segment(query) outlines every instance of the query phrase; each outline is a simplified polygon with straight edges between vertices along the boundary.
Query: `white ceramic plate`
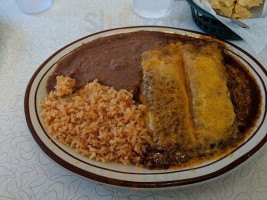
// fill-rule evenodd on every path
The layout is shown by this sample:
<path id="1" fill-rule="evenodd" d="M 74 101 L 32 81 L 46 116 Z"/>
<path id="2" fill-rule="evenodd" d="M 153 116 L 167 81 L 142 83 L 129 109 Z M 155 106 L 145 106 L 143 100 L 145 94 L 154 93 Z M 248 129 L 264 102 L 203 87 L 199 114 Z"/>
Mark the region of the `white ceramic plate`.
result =
<path id="1" fill-rule="evenodd" d="M 232 55 L 246 66 L 248 70 L 252 73 L 259 85 L 262 95 L 261 114 L 257 124 L 243 144 L 233 151 L 230 156 L 226 156 L 222 158 L 204 163 L 194 167 L 194 170 L 188 168 L 163 170 L 151 170 L 129 166 L 124 166 L 120 164 L 110 163 L 102 163 L 91 160 L 77 153 L 72 149 L 67 147 L 48 135 L 44 128 L 43 120 L 39 113 L 40 113 L 39 101 L 47 95 L 46 90 L 46 83 L 47 79 L 52 73 L 55 68 L 55 64 L 62 57 L 83 44 L 99 38 L 115 34 L 133 32 L 142 30 L 166 32 L 176 34 L 186 35 L 198 38 L 203 36 L 203 34 L 187 30 L 164 27 L 157 27 L 130 27 L 104 31 L 84 37 L 64 47 L 55 53 L 50 57 L 40 66 L 31 79 L 28 85 L 25 96 L 25 113 L 27 122 L 30 130 L 34 138 L 43 151 L 51 158 L 61 166 L 70 171 L 87 178 L 103 183 L 126 187 L 149 188 L 157 188 L 179 186 L 205 181 L 225 173 L 234 168 L 243 162 L 258 150 L 267 140 L 266 97 L 267 73 L 263 66 L 254 58 L 246 52 L 235 45 L 225 42 L 226 47 Z"/>

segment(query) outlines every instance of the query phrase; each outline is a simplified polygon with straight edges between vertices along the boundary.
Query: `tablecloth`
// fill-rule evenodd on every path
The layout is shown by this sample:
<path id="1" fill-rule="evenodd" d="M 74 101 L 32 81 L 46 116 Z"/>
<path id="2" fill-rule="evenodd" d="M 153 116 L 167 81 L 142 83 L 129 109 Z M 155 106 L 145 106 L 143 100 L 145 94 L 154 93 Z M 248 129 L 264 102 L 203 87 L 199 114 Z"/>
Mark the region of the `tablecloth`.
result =
<path id="1" fill-rule="evenodd" d="M 189 5 L 183 0 L 175 1 L 169 16 L 162 19 L 144 19 L 138 16 L 132 11 L 132 0 L 54 0 L 51 8 L 46 12 L 36 15 L 24 15 L 18 8 L 14 0 L 0 0 L 0 200 L 8 199 L 35 200 L 44 199 L 61 200 L 124 199 L 136 199 L 147 200 L 162 199 L 171 200 L 175 199 L 184 200 L 263 200 L 267 200 L 267 145 L 263 146 L 252 158 L 225 175 L 205 183 L 174 189 L 150 190 L 146 191 L 142 190 L 118 188 L 96 183 L 80 177 L 67 171 L 50 159 L 39 147 L 32 137 L 25 120 L 23 106 L 25 89 L 29 80 L 37 68 L 54 52 L 69 43 L 79 38 L 98 31 L 118 27 L 138 25 L 160 25 L 178 27 L 200 31 L 192 21 Z M 257 55 L 252 52 L 244 41 L 233 42 L 251 53 L 267 68 L 267 48 Z"/>

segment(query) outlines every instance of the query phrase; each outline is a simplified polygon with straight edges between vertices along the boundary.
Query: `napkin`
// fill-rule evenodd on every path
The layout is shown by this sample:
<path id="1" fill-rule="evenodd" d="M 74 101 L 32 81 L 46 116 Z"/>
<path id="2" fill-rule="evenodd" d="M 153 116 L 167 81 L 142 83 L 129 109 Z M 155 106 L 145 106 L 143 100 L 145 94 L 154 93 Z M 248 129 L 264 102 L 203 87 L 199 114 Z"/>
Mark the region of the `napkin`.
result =
<path id="1" fill-rule="evenodd" d="M 210 13 L 214 16 L 233 31 L 240 36 L 243 40 L 247 42 L 247 43 L 256 54 L 258 54 L 263 50 L 266 45 L 267 47 L 267 25 L 266 4 L 265 4 L 262 16 L 260 18 L 242 19 L 243 20 L 240 20 L 250 27 L 248 29 L 240 27 L 228 18 L 217 15 L 215 11 L 212 8 L 210 4 L 207 0 L 203 0 L 201 3 L 199 0 L 193 0 L 195 3 L 203 9 Z"/>

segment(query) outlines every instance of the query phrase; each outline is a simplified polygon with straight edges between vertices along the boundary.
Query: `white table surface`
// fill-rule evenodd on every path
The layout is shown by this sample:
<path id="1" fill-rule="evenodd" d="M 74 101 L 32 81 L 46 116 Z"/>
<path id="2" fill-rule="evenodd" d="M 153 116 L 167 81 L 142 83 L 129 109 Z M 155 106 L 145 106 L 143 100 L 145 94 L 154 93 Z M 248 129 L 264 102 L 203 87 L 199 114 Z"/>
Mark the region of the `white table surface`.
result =
<path id="1" fill-rule="evenodd" d="M 128 189 L 115 188 L 92 182 L 79 177 L 63 169 L 44 154 L 33 139 L 25 121 L 23 105 L 24 99 L 24 93 L 28 82 L 32 75 L 42 62 L 58 49 L 79 38 L 98 31 L 118 27 L 137 25 L 161 25 L 185 28 L 200 31 L 192 21 L 189 7 L 185 1 L 175 1 L 170 16 L 164 19 L 156 20 L 149 20 L 138 17 L 132 10 L 132 0 L 54 0 L 53 5 L 48 11 L 38 15 L 26 15 L 20 12 L 14 0 L 0 0 L 0 134 L 0 200 L 12 199 L 31 200 L 47 199 L 56 200 L 119 199 L 144 199 L 148 200 L 161 199 L 171 200 L 175 199 L 198 200 L 267 200 L 267 145 L 263 146 L 254 156 L 236 169 L 224 176 L 216 178 L 208 183 L 170 190 L 162 190 L 144 191 Z M 267 68 L 267 48 L 258 55 L 254 55 L 244 41 L 234 43 L 251 53 Z"/>

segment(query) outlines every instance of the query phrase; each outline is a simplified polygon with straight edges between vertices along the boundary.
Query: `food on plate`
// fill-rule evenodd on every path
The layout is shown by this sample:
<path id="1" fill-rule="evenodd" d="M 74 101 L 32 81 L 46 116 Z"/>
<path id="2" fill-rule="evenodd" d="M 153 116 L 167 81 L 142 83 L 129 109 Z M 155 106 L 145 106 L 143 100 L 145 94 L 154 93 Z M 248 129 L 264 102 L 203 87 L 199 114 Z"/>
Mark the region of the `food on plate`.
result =
<path id="1" fill-rule="evenodd" d="M 142 31 L 138 32 L 119 34 L 101 38 L 83 45 L 67 55 L 57 62 L 55 70 L 48 80 L 47 84 L 48 96 L 40 102 L 45 129 L 56 139 L 91 159 L 104 162 L 110 161 L 141 166 L 151 169 L 160 169 L 188 167 L 219 157 L 226 155 L 241 144 L 256 124 L 260 111 L 261 94 L 256 81 L 247 69 L 226 51 L 223 45 L 210 37 L 196 38 L 168 33 Z"/>
<path id="2" fill-rule="evenodd" d="M 177 45 L 172 43 L 170 45 L 159 47 L 154 50 L 145 52 L 143 55 L 142 65 L 143 77 L 143 81 L 141 85 L 141 102 L 148 107 L 148 123 L 152 133 L 154 142 L 153 148 L 164 150 L 168 150 L 170 148 L 175 148 L 178 146 L 185 149 L 190 149 L 195 142 L 194 128 L 190 111 L 190 102 L 187 92 L 186 79 L 183 64 L 181 45 Z"/>
<path id="3" fill-rule="evenodd" d="M 133 34 L 130 38 L 123 35 L 116 35 L 106 38 L 99 39 L 91 42 L 83 46 L 77 51 L 73 52 L 57 63 L 57 67 L 53 74 L 48 80 L 47 89 L 48 91 L 53 90 L 56 83 L 56 76 L 69 76 L 76 80 L 75 89 L 79 89 L 87 83 L 98 79 L 99 83 L 112 86 L 117 90 L 123 89 L 130 90 L 135 90 L 141 80 L 140 71 L 141 69 L 136 66 L 140 61 L 140 54 L 145 51 L 150 49 L 157 45 L 170 39 L 173 36 L 163 38 L 161 34 L 156 34 L 149 38 L 147 33 L 143 34 L 139 33 L 140 34 Z"/>
<path id="4" fill-rule="evenodd" d="M 233 104 L 230 98 L 230 93 L 227 86 L 227 76 L 226 69 L 223 65 L 223 57 L 217 43 L 202 45 L 184 44 L 180 43 L 169 43 L 171 44 L 144 53 L 142 62 L 143 70 L 143 82 L 141 88 L 141 102 L 148 107 L 149 125 L 154 143 L 151 147 L 156 153 L 150 153 L 146 162 L 146 166 L 152 168 L 156 165 L 163 167 L 170 164 L 175 166 L 175 162 L 183 157 L 193 161 L 199 157 L 199 152 L 204 153 L 210 145 L 215 147 L 222 143 L 228 142 L 236 137 L 237 131 L 236 117 Z M 200 151 L 195 150 L 195 155 L 190 151 L 193 149 L 201 149 Z M 168 157 L 158 151 L 164 151 L 164 154 L 172 155 Z"/>
<path id="5" fill-rule="evenodd" d="M 251 8 L 259 6 L 263 3 L 263 0 L 208 0 L 210 3 L 213 9 L 214 9 L 219 13 L 227 17 L 238 18 L 249 18 L 252 16 L 250 10 Z"/>
<path id="6" fill-rule="evenodd" d="M 223 58 L 221 52 L 216 43 L 215 43 L 203 46 L 197 46 L 190 44 L 184 45 L 182 51 L 183 53 L 185 73 L 189 90 L 188 94 L 191 98 L 191 106 L 192 116 L 194 123 L 196 137 L 199 142 L 206 145 L 215 144 L 220 142 L 229 140 L 235 133 L 235 117 L 234 108 L 230 98 L 230 93 L 227 86 L 227 81 L 226 70 L 223 64 Z"/>
<path id="7" fill-rule="evenodd" d="M 136 105 L 132 98 L 132 93 L 125 90 L 117 91 L 111 87 L 99 85 L 96 80 L 86 85 L 73 94 L 71 94 L 74 86 L 75 80 L 68 77 L 57 76 L 57 81 L 56 90 L 50 92 L 48 96 L 42 100 L 40 104 L 42 109 L 41 115 L 43 116 L 45 126 L 50 134 L 64 144 L 73 148 L 78 152 L 85 156 L 95 160 L 104 162 L 109 161 L 120 162 L 124 164 L 132 163 L 138 166 L 146 151 L 146 146 L 152 141 L 148 133 L 145 121 L 142 119 L 145 113 L 145 107 L 142 105 Z"/>

